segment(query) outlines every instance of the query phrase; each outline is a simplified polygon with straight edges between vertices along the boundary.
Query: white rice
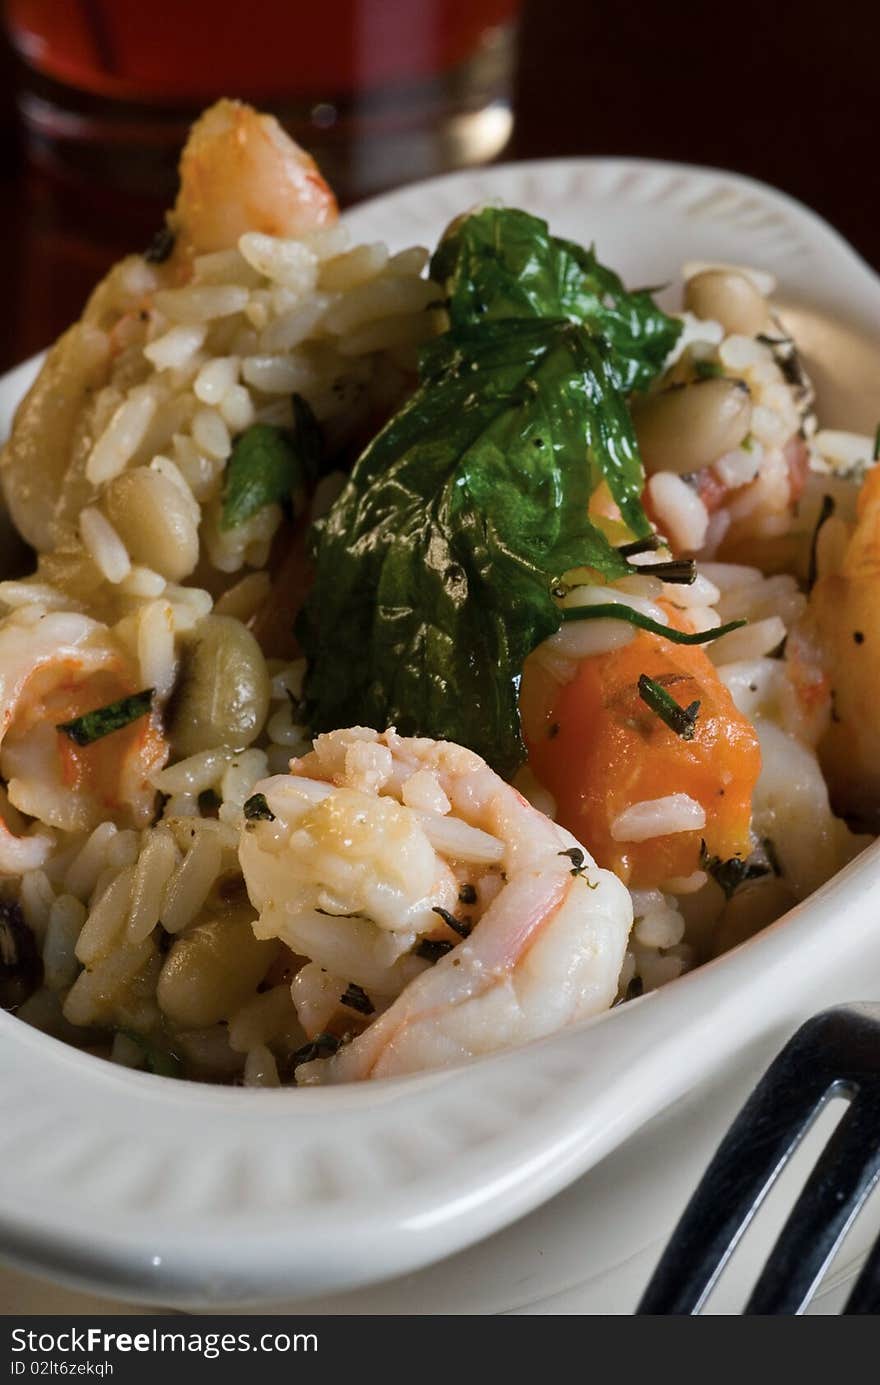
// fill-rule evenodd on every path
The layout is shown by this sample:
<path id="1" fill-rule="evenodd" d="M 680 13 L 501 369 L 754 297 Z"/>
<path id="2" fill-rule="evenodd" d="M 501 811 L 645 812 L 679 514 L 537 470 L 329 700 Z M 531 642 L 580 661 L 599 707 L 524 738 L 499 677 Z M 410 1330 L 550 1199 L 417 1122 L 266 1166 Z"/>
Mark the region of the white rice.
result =
<path id="1" fill-rule="evenodd" d="M 83 545 L 106 580 L 115 584 L 120 583 L 131 573 L 131 562 L 127 551 L 115 528 L 95 506 L 87 506 L 81 512 L 79 518 L 79 530 Z"/>
<path id="2" fill-rule="evenodd" d="M 76 947 L 76 957 L 86 967 L 90 967 L 110 954 L 121 939 L 126 920 L 135 872 L 134 866 L 129 864 L 115 871 L 111 880 L 92 907 L 79 935 Z"/>
<path id="3" fill-rule="evenodd" d="M 221 860 L 221 844 L 217 835 L 210 831 L 195 831 L 187 854 L 168 879 L 162 896 L 161 913 L 163 928 L 170 934 L 177 934 L 191 921 L 202 907 L 219 873 Z"/>
<path id="4" fill-rule="evenodd" d="M 107 427 L 94 445 L 86 467 L 86 478 L 95 486 L 108 481 L 123 470 L 135 454 L 146 434 L 156 410 L 157 402 L 155 394 L 148 387 L 138 387 L 132 390 L 125 402 L 121 404 L 113 415 Z"/>
<path id="5" fill-rule="evenodd" d="M 615 841 L 636 843 L 671 834 L 700 830 L 706 826 L 706 812 L 700 803 L 683 793 L 676 793 L 656 799 L 642 801 L 632 805 L 619 814 L 611 824 L 611 835 Z"/>

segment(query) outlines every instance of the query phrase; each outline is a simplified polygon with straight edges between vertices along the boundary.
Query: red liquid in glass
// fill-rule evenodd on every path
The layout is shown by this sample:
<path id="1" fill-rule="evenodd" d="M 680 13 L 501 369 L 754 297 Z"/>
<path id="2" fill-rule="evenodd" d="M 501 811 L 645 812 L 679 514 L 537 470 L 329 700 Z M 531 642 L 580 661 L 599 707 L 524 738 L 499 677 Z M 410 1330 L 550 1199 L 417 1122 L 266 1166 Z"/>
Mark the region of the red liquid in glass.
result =
<path id="1" fill-rule="evenodd" d="M 94 95 L 141 102 L 185 102 L 211 99 L 220 93 L 270 101 L 285 96 L 327 98 L 425 79 L 454 68 L 472 55 L 486 31 L 515 19 L 520 7 L 518 0 L 292 0 L 248 0 L 244 5 L 212 0 L 24 0 L 7 0 L 8 25 L 15 45 L 31 67 L 48 77 Z"/>

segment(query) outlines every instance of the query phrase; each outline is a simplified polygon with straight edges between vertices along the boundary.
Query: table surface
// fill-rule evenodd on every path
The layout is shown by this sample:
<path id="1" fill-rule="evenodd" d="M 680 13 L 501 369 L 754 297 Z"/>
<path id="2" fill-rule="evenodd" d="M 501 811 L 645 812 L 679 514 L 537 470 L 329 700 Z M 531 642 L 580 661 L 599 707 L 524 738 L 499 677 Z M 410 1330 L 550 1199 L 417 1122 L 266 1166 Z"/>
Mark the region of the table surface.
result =
<path id="1" fill-rule="evenodd" d="M 616 0 L 535 0 L 526 4 L 516 98 L 516 129 L 505 157 L 622 154 L 658 157 L 732 168 L 770 182 L 806 202 L 835 224 L 870 262 L 880 267 L 880 225 L 870 192 L 877 140 L 876 64 L 880 31 L 880 7 L 844 0 L 832 10 L 815 0 L 773 5 L 764 0 L 741 0 L 734 9 L 688 0 L 643 0 L 627 7 Z M 111 187 L 84 195 L 82 188 L 63 188 L 28 167 L 17 136 L 11 59 L 0 45 L 0 249 L 4 263 L 4 329 L 0 334 L 0 371 L 46 345 L 77 314 L 90 287 L 123 251 L 144 245 L 155 228 L 159 210 L 148 201 L 119 196 Z"/>

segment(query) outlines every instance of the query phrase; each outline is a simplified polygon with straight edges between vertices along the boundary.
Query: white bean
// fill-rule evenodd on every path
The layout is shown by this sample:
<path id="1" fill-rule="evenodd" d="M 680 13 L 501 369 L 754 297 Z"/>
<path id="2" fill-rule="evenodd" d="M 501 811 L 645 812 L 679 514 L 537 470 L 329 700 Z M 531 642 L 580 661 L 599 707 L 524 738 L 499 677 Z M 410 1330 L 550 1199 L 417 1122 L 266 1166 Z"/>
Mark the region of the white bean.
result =
<path id="1" fill-rule="evenodd" d="M 229 1018 L 253 995 L 277 952 L 277 941 L 257 941 L 249 918 L 227 918 L 214 919 L 198 926 L 185 936 L 175 941 L 164 964 L 157 986 L 157 999 L 162 1010 L 173 1022 L 187 1028 L 202 1028 Z"/>
<path id="2" fill-rule="evenodd" d="M 741 381 L 724 378 L 711 378 L 661 391 L 642 399 L 633 407 L 633 417 L 643 462 L 649 474 L 660 471 L 687 474 L 701 470 L 740 445 L 749 432 L 752 408 L 747 386 Z"/>
<path id="3" fill-rule="evenodd" d="M 138 467 L 116 477 L 106 489 L 104 505 L 110 520 L 135 562 L 149 567 L 167 579 L 177 581 L 191 574 L 197 563 L 199 550 L 197 527 L 193 521 L 192 504 L 174 482 L 160 472 L 146 467 Z"/>
<path id="4" fill-rule="evenodd" d="M 703 271 L 686 282 L 684 298 L 685 308 L 701 319 L 712 319 L 721 323 L 727 333 L 735 333 L 752 336 L 761 331 L 767 320 L 767 305 L 765 299 L 752 282 L 744 274 L 719 269 Z"/>
<path id="5" fill-rule="evenodd" d="M 264 658 L 255 638 L 240 621 L 230 616 L 210 615 L 199 621 L 184 657 L 183 671 L 170 724 L 170 736 L 177 754 L 187 756 L 221 745 L 240 748 L 250 744 L 262 729 L 269 708 L 270 686 Z"/>

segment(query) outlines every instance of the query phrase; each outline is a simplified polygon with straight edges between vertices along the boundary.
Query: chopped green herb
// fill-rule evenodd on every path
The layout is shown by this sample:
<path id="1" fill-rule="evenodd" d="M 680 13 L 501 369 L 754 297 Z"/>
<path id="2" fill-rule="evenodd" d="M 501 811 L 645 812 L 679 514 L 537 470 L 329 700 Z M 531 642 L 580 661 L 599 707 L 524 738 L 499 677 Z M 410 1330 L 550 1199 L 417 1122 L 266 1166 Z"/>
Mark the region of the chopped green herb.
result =
<path id="1" fill-rule="evenodd" d="M 822 501 L 820 511 L 811 541 L 807 577 L 807 589 L 811 590 L 815 583 L 818 573 L 818 542 L 820 531 L 828 519 L 833 515 L 835 508 L 835 499 L 829 494 L 824 494 Z"/>
<path id="2" fill-rule="evenodd" d="M 456 933 L 462 938 L 466 938 L 471 934 L 473 924 L 467 920 L 459 920 L 442 906 L 433 906 L 432 911 L 436 914 Z"/>
<path id="3" fill-rule="evenodd" d="M 149 713 L 155 689 L 149 688 L 123 698 L 75 718 L 69 722 L 58 724 L 56 728 L 79 746 L 86 746 L 128 725 Z"/>
<path id="4" fill-rule="evenodd" d="M 293 431 L 265 423 L 253 424 L 236 440 L 227 467 L 220 526 L 224 531 L 240 525 L 266 506 L 275 503 L 288 507 L 302 504 L 309 487 L 317 478 L 320 468 L 322 449 L 320 431 L 309 406 L 299 395 L 293 395 L 295 426 Z"/>
<path id="5" fill-rule="evenodd" d="M 754 452 L 755 442 L 753 437 L 749 432 L 739 445 L 740 450 L 750 453 Z"/>
<path id="6" fill-rule="evenodd" d="M 161 264 L 169 259 L 174 249 L 176 238 L 174 232 L 166 225 L 156 233 L 143 254 L 143 258 L 148 262 L 154 264 Z"/>
<path id="7" fill-rule="evenodd" d="M 875 433 L 872 454 L 872 461 L 876 462 L 876 461 L 880 460 L 880 424 L 878 424 Z"/>
<path id="8" fill-rule="evenodd" d="M 157 1075 L 176 1078 L 183 1077 L 183 1064 L 181 1059 L 173 1052 L 161 1044 L 129 1029 L 119 1029 L 120 1033 L 141 1051 L 143 1058 L 143 1065 L 146 1070 Z"/>
<path id="9" fill-rule="evenodd" d="M 666 638 L 671 642 L 686 645 L 697 645 L 710 642 L 747 624 L 747 620 L 739 619 L 709 630 L 688 634 L 670 626 L 665 626 L 628 606 L 618 603 L 592 605 L 566 608 L 560 612 L 564 622 L 585 619 L 617 619 L 625 621 L 639 628 Z"/>
<path id="10" fill-rule="evenodd" d="M 572 867 L 570 874 L 575 877 L 581 875 L 585 868 L 585 854 L 582 849 L 575 847 L 558 852 L 557 855 L 568 858 L 571 861 Z"/>
<path id="11" fill-rule="evenodd" d="M 700 379 L 717 378 L 723 376 L 724 372 L 722 365 L 720 363 L 707 359 L 696 359 L 694 362 L 694 369 L 696 374 Z"/>
<path id="12" fill-rule="evenodd" d="M 627 559 L 641 554 L 658 550 L 665 542 L 659 534 L 651 534 L 645 537 L 618 547 L 616 551 L 622 557 Z"/>
<path id="13" fill-rule="evenodd" d="M 243 806 L 243 814 L 246 820 L 251 821 L 263 820 L 268 821 L 275 821 L 275 816 L 268 805 L 265 795 L 257 792 L 247 799 Z"/>
<path id="14" fill-rule="evenodd" d="M 583 866 L 585 858 L 585 853 L 581 848 L 575 847 L 559 851 L 557 854 L 570 860 L 575 871 L 580 870 Z"/>
<path id="15" fill-rule="evenodd" d="M 695 700 L 686 707 L 681 707 L 661 684 L 643 673 L 638 680 L 638 695 L 654 713 L 676 734 L 681 738 L 688 741 L 693 740 L 697 716 L 701 705 L 699 700 Z"/>
<path id="16" fill-rule="evenodd" d="M 340 999 L 341 1004 L 364 1015 L 374 1014 L 375 1007 L 364 990 L 355 983 L 350 983 Z"/>
<path id="17" fill-rule="evenodd" d="M 291 1061 L 294 1068 L 300 1065 L 317 1059 L 329 1057 L 336 1053 L 343 1041 L 331 1033 L 321 1032 L 312 1040 L 295 1051 Z"/>
<path id="18" fill-rule="evenodd" d="M 415 955 L 424 960 L 434 963 L 451 951 L 455 945 L 451 942 L 431 939 L 423 939 L 414 949 Z"/>
<path id="19" fill-rule="evenodd" d="M 214 789 L 209 788 L 200 792 L 198 796 L 198 805 L 201 815 L 207 817 L 211 816 L 216 817 L 217 813 L 222 801 L 220 797 Z"/>
<path id="20" fill-rule="evenodd" d="M 697 575 L 696 562 L 692 559 L 681 559 L 635 567 L 637 574 L 656 577 L 665 582 L 686 585 L 694 584 Z"/>
<path id="21" fill-rule="evenodd" d="M 763 877 L 774 872 L 775 868 L 771 861 L 758 859 L 754 853 L 748 858 L 734 857 L 724 860 L 707 852 L 705 841 L 701 841 L 700 867 L 710 875 L 721 888 L 726 898 L 730 899 L 738 888 L 747 881 Z"/>

